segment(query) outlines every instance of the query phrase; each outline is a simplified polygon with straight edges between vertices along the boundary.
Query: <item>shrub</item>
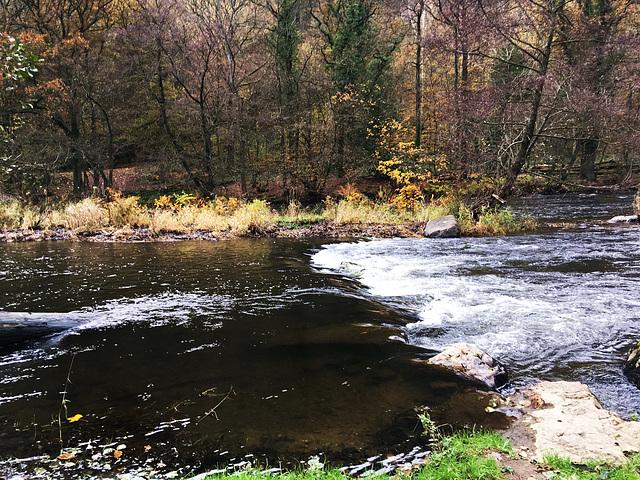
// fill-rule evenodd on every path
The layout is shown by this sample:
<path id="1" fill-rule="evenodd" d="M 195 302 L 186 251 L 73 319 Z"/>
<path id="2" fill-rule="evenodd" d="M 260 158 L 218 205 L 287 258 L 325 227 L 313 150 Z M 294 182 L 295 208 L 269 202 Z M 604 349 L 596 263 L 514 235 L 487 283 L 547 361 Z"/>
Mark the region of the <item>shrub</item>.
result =
<path id="1" fill-rule="evenodd" d="M 106 205 L 108 216 L 108 224 L 114 226 L 146 226 L 150 223 L 148 217 L 145 213 L 145 209 L 138 203 L 139 197 L 134 196 L 130 197 L 124 197 L 119 193 L 113 193 L 113 200 Z"/>

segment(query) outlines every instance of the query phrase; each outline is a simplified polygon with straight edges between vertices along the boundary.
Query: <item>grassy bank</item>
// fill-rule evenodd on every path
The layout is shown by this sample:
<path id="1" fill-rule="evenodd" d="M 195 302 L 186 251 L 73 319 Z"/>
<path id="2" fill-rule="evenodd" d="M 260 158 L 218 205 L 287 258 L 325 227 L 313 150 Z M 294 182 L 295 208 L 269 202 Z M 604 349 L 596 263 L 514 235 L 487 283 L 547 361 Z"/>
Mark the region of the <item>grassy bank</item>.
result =
<path id="1" fill-rule="evenodd" d="M 594 461 L 579 465 L 566 458 L 551 454 L 546 457 L 543 464 L 535 464 L 521 458 L 513 450 L 510 444 L 497 433 L 463 432 L 442 438 L 423 465 L 408 466 L 392 473 L 377 474 L 374 469 L 360 476 L 375 478 L 398 480 L 402 478 L 414 480 L 498 480 L 502 479 L 553 480 L 623 480 L 640 479 L 640 455 L 634 455 L 624 466 L 610 466 L 603 462 Z M 347 480 L 352 478 L 346 469 L 328 468 L 316 460 L 308 463 L 307 468 L 289 472 L 277 472 L 252 469 L 230 472 L 198 475 L 191 480 L 255 480 L 267 478 L 278 480 Z"/>
<path id="2" fill-rule="evenodd" d="M 210 232 L 216 236 L 243 236 L 249 234 L 270 234 L 304 228 L 322 222 L 330 222 L 340 226 L 369 224 L 394 225 L 422 224 L 444 215 L 453 215 L 458 219 L 463 235 L 498 235 L 535 228 L 535 224 L 530 218 L 517 218 L 509 208 L 487 209 L 475 217 L 461 200 L 447 197 L 427 203 L 416 201 L 402 203 L 394 202 L 374 202 L 359 193 L 336 200 L 328 196 L 320 205 L 305 208 L 296 201 L 277 211 L 263 200 L 244 201 L 231 197 L 218 197 L 209 201 L 202 201 L 188 194 L 177 194 L 157 198 L 152 205 L 140 204 L 138 197 L 124 197 L 113 191 L 108 201 L 98 198 L 89 198 L 78 202 L 35 207 L 15 200 L 0 203 L 0 231 L 66 229 L 75 233 L 112 229 L 124 229 L 147 228 L 151 236 L 172 232 Z"/>

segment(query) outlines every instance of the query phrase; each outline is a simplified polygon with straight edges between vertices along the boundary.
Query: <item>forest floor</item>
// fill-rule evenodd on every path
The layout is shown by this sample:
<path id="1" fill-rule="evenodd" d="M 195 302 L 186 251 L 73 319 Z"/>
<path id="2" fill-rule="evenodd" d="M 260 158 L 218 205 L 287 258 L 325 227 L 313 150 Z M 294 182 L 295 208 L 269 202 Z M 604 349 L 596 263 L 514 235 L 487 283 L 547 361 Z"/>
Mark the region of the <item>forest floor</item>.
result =
<path id="1" fill-rule="evenodd" d="M 140 197 L 143 203 L 153 200 L 154 196 L 164 195 L 189 191 L 191 187 L 185 174 L 170 171 L 158 165 L 149 163 L 135 163 L 113 169 L 113 189 L 126 195 L 135 195 Z M 579 180 L 577 174 L 573 174 L 562 184 L 552 182 L 544 173 L 539 176 L 530 175 L 528 180 L 520 185 L 516 194 L 524 195 L 538 193 L 559 193 L 573 191 L 605 192 L 610 191 L 633 191 L 640 187 L 640 168 L 632 174 L 603 166 L 596 181 Z M 214 195 L 238 198 L 246 197 L 250 199 L 259 198 L 275 204 L 285 205 L 291 200 L 296 199 L 305 203 L 305 195 L 298 186 L 284 185 L 282 180 L 256 179 L 247 182 L 247 192 L 243 195 L 239 182 L 223 182 L 215 188 Z M 388 178 L 369 176 L 362 176 L 354 179 L 331 177 L 322 182 L 318 193 L 321 199 L 328 195 L 333 196 L 339 195 L 346 190 L 354 190 L 373 198 L 387 197 L 393 194 L 396 188 Z M 70 198 L 73 188 L 72 176 L 69 171 L 56 175 L 52 190 L 58 198 Z"/>

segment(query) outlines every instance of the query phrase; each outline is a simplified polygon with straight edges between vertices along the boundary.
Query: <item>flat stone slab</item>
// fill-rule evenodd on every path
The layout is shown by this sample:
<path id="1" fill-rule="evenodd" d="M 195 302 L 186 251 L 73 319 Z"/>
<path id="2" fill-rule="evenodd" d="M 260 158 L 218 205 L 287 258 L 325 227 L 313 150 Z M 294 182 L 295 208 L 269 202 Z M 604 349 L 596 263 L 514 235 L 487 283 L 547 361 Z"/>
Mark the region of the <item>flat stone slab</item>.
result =
<path id="1" fill-rule="evenodd" d="M 519 401 L 523 414 L 504 434 L 515 445 L 527 447 L 531 455 L 531 459 L 542 462 L 546 453 L 552 452 L 580 463 L 590 459 L 600 460 L 617 465 L 627 462 L 626 454 L 640 452 L 640 422 L 627 422 L 615 413 L 604 409 L 586 385 L 576 382 L 559 381 L 555 382 L 545 381 L 521 391 Z"/>

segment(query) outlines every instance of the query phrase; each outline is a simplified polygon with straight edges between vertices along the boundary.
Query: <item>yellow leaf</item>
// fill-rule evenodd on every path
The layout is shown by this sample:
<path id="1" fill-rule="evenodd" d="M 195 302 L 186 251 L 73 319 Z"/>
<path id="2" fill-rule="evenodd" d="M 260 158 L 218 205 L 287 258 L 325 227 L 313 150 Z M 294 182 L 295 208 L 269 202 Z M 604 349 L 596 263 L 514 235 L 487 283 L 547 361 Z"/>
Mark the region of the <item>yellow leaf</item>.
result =
<path id="1" fill-rule="evenodd" d="M 71 423 L 75 422 L 83 418 L 83 415 L 79 414 L 77 414 L 72 417 L 68 417 L 67 420 Z"/>
<path id="2" fill-rule="evenodd" d="M 153 448 L 149 445 L 147 445 L 144 447 L 145 451 L 151 450 L 149 449 Z"/>

